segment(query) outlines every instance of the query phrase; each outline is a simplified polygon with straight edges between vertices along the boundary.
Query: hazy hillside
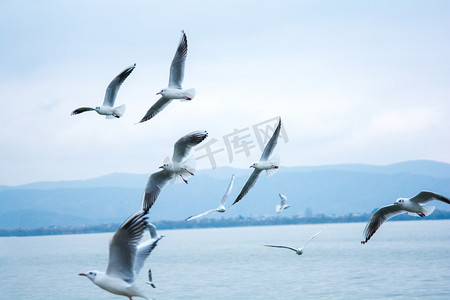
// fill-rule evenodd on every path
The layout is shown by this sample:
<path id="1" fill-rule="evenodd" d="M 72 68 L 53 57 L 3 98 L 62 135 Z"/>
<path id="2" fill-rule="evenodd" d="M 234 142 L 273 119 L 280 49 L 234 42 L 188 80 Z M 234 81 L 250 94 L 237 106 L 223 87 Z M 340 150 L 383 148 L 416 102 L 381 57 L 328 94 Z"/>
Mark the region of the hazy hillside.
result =
<path id="1" fill-rule="evenodd" d="M 429 161 L 412 161 L 385 166 L 351 165 L 282 168 L 271 178 L 262 175 L 256 185 L 243 200 L 227 209 L 225 214 L 216 214 L 215 217 L 235 217 L 240 215 L 254 217 L 276 215 L 275 206 L 279 200 L 278 193 L 285 194 L 291 207 L 282 215 L 303 215 L 306 209 L 310 208 L 314 214 L 321 213 L 325 214 L 362 213 L 370 212 L 374 209 L 394 202 L 397 197 L 410 197 L 422 190 L 431 190 L 450 197 L 450 164 Z M 0 228 L 31 228 L 49 226 L 87 225 L 112 222 L 121 222 L 140 207 L 142 194 L 149 174 L 111 174 L 106 176 L 82 181 L 44 182 L 12 187 L 3 186 L 0 190 Z M 236 174 L 236 181 L 227 206 L 231 205 L 250 174 L 252 169 L 234 169 L 228 167 L 201 171 L 189 179 L 189 184 L 179 183 L 165 186 L 150 213 L 150 220 L 181 220 L 191 215 L 216 207 L 222 196 L 230 180 L 231 174 Z M 443 210 L 450 210 L 447 205 L 435 202 L 431 204 Z"/>

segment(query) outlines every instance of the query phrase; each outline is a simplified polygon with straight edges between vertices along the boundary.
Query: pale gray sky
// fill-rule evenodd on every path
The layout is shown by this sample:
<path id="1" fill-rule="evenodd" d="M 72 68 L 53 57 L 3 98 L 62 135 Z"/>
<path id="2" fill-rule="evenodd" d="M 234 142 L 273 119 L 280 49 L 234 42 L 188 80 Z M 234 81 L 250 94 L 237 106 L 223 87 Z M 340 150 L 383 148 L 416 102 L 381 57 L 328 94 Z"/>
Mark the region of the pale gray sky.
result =
<path id="1" fill-rule="evenodd" d="M 153 173 L 167 156 L 171 156 L 174 142 L 188 132 L 204 128 L 210 133 L 209 141 L 218 140 L 210 147 L 224 150 L 215 157 L 218 166 L 247 167 L 260 157 L 259 147 L 251 149 L 250 154 L 234 153 L 231 164 L 223 137 L 237 129 L 251 135 L 252 126 L 281 115 L 289 142 L 280 142 L 276 150 L 285 166 L 351 163 L 385 164 L 414 159 L 430 159 L 450 163 L 450 60 L 449 55 L 450 1 L 231 1 L 28 1 L 0 1 L 0 184 L 13 185 L 46 180 L 85 179 L 114 172 Z M 167 86 L 169 69 L 182 29 L 186 31 L 189 45 L 184 84 L 184 88 L 196 87 L 197 95 L 191 102 L 174 102 L 155 118 L 143 124 L 135 125 L 158 98 L 154 93 Z M 106 87 L 115 75 L 134 62 L 138 65 L 119 90 L 116 105 L 127 104 L 127 111 L 121 120 L 106 120 L 92 111 L 72 117 L 69 112 L 81 106 L 96 106 L 102 103 Z M 200 159 L 199 168 L 211 168 L 208 159 Z M 256 144 L 255 135 L 248 138 Z"/>

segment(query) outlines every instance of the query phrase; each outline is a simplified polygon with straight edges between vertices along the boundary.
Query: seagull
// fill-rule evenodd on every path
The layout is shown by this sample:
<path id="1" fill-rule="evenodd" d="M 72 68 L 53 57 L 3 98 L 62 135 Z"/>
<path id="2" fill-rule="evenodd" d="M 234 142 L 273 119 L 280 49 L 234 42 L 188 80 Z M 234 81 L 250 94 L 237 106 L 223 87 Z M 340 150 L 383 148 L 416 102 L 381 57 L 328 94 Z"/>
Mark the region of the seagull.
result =
<path id="1" fill-rule="evenodd" d="M 152 279 L 152 273 L 150 268 L 148 271 L 148 281 L 146 283 L 151 286 L 151 287 L 156 288 L 156 287 L 153 282 Z"/>
<path id="2" fill-rule="evenodd" d="M 72 111 L 71 115 L 76 115 L 88 111 L 95 111 L 101 115 L 105 115 L 107 119 L 120 118 L 124 114 L 125 110 L 125 104 L 117 107 L 113 107 L 115 102 L 116 97 L 119 89 L 122 84 L 135 68 L 136 64 L 135 65 L 130 66 L 124 70 L 111 81 L 106 90 L 104 101 L 102 106 L 98 106 L 94 108 L 88 107 L 83 107 L 76 109 Z"/>
<path id="3" fill-rule="evenodd" d="M 88 278 L 95 284 L 101 288 L 114 294 L 128 297 L 131 300 L 133 296 L 149 299 L 135 286 L 135 281 L 146 259 L 154 248 L 160 237 L 156 240 L 152 238 L 150 243 L 148 241 L 138 244 L 142 238 L 146 227 L 152 232 L 152 225 L 147 223 L 146 210 L 140 210 L 128 218 L 115 233 L 110 243 L 109 250 L 109 260 L 106 272 L 97 271 L 95 270 L 78 274 Z"/>
<path id="4" fill-rule="evenodd" d="M 280 193 L 279 195 L 281 200 L 280 201 L 280 205 L 277 205 L 276 207 L 276 211 L 278 214 L 282 211 L 290 207 L 290 205 L 287 205 L 286 202 L 287 199 L 286 196 Z"/>
<path id="5" fill-rule="evenodd" d="M 364 230 L 362 244 L 368 243 L 368 241 L 385 221 L 395 216 L 406 212 L 410 215 L 424 217 L 430 215 L 434 211 L 435 207 L 433 206 L 424 206 L 421 204 L 425 204 L 433 200 L 441 201 L 450 204 L 450 199 L 435 193 L 427 191 L 422 191 L 411 198 L 398 198 L 394 204 L 382 207 L 373 214 L 366 226 Z"/>
<path id="6" fill-rule="evenodd" d="M 200 214 L 188 217 L 185 221 L 189 221 L 195 219 L 196 219 L 212 212 L 216 212 L 223 213 L 226 211 L 225 206 L 226 201 L 232 189 L 235 177 L 233 173 L 231 180 L 227 189 L 225 193 L 222 198 L 221 202 L 217 208 L 209 210 Z"/>
<path id="7" fill-rule="evenodd" d="M 170 71 L 169 80 L 169 84 L 167 88 L 161 90 L 161 91 L 156 94 L 162 97 L 150 108 L 142 119 L 137 123 L 141 123 L 149 120 L 164 109 L 173 99 L 188 100 L 192 100 L 195 95 L 195 89 L 182 90 L 182 84 L 184 77 L 185 62 L 187 54 L 187 39 L 186 34 L 182 30 L 182 35 L 176 52 L 171 64 Z"/>
<path id="8" fill-rule="evenodd" d="M 318 232 L 309 239 L 304 245 L 299 248 L 293 248 L 288 246 L 278 245 L 265 245 L 263 246 L 279 248 L 284 248 L 289 249 L 293 251 L 298 255 L 302 255 L 303 253 L 303 248 L 313 239 L 321 232 L 321 230 Z"/>
<path id="9" fill-rule="evenodd" d="M 242 189 L 240 193 L 232 205 L 236 204 L 239 201 L 244 197 L 255 184 L 261 172 L 265 170 L 268 177 L 274 174 L 279 167 L 279 163 L 278 159 L 269 159 L 274 149 L 277 144 L 281 128 L 281 118 L 280 118 L 277 126 L 272 136 L 266 145 L 264 150 L 259 161 L 251 165 L 250 168 L 254 168 L 253 172 Z"/>
<path id="10" fill-rule="evenodd" d="M 195 169 L 195 159 L 191 158 L 184 160 L 187 156 L 192 148 L 202 142 L 209 134 L 205 131 L 195 131 L 184 136 L 177 141 L 174 146 L 174 151 L 171 162 L 166 163 L 159 167 L 164 170 L 153 173 L 148 179 L 143 198 L 142 205 L 142 209 L 149 210 L 156 200 L 162 188 L 170 181 L 175 182 L 179 177 L 187 184 L 186 177 L 194 175 Z"/>

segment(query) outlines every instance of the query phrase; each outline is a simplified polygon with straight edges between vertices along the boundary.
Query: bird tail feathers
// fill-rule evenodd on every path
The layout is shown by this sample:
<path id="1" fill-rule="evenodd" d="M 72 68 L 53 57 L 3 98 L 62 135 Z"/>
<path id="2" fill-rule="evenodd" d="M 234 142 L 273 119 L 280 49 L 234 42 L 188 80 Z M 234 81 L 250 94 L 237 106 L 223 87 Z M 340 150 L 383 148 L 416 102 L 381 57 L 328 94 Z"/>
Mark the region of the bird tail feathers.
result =
<path id="1" fill-rule="evenodd" d="M 276 173 L 277 169 L 268 169 L 267 171 L 266 169 L 266 174 L 268 178 L 272 176 L 272 175 Z"/>
<path id="2" fill-rule="evenodd" d="M 183 165 L 185 170 L 181 172 L 181 173 L 174 176 L 173 177 L 171 183 L 177 183 L 183 181 L 192 176 L 196 171 L 196 160 L 194 157 L 190 157 L 183 161 Z"/>
<path id="3" fill-rule="evenodd" d="M 188 89 L 183 91 L 185 96 L 189 98 L 190 99 L 184 99 L 187 100 L 192 100 L 195 96 L 195 88 L 191 88 L 193 89 Z"/>
<path id="4" fill-rule="evenodd" d="M 427 216 L 433 213 L 435 209 L 435 206 L 424 206 L 422 210 L 422 211 L 425 215 L 426 216 Z"/>
<path id="5" fill-rule="evenodd" d="M 279 167 L 280 161 L 280 159 L 278 155 L 274 155 L 269 161 L 269 163 L 276 167 L 271 169 L 266 170 L 266 173 L 267 177 L 271 177 L 274 173 L 275 174 Z"/>
<path id="6" fill-rule="evenodd" d="M 195 173 L 196 169 L 196 159 L 193 157 L 188 157 L 183 163 L 185 167 L 189 172 L 194 173 Z"/>
<path id="7" fill-rule="evenodd" d="M 424 216 L 427 216 L 433 213 L 435 209 L 435 206 L 422 206 L 421 212 L 422 212 Z M 415 216 L 422 216 L 416 213 L 408 212 L 408 215 Z"/>
<path id="8" fill-rule="evenodd" d="M 114 112 L 118 117 L 122 117 L 125 112 L 126 106 L 127 105 L 123 105 L 119 106 L 115 108 L 114 107 Z"/>

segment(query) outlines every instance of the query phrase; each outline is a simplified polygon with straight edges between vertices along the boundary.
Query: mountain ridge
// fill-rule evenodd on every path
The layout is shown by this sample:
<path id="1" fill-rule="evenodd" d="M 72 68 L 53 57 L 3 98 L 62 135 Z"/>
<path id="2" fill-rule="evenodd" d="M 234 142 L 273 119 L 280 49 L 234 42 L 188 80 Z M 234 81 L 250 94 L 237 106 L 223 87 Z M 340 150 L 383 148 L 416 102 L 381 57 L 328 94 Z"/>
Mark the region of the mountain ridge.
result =
<path id="1" fill-rule="evenodd" d="M 200 170 L 189 180 L 189 184 L 179 183 L 165 186 L 149 214 L 151 220 L 182 220 L 187 217 L 216 207 L 221 200 L 233 172 L 236 176 L 234 188 L 227 203 L 227 212 L 223 214 L 214 213 L 208 216 L 213 218 L 242 216 L 253 217 L 276 215 L 275 207 L 279 202 L 278 193 L 286 194 L 290 208 L 282 213 L 284 216 L 303 215 L 308 208 L 317 214 L 367 213 L 376 208 L 393 203 L 397 197 L 411 197 L 422 190 L 430 190 L 450 197 L 450 164 L 431 161 L 413 161 L 378 167 L 369 165 L 336 165 L 309 167 L 284 167 L 271 177 L 261 176 L 255 186 L 244 199 L 235 205 L 230 206 L 250 174 L 251 170 L 226 167 L 209 170 Z M 142 195 L 149 174 L 134 174 L 115 173 L 81 181 L 44 182 L 6 188 L 0 190 L 0 228 L 34 228 L 33 226 L 55 226 L 88 225 L 110 222 L 120 222 L 140 207 Z M 437 201 L 431 204 L 442 210 L 450 210 L 449 206 Z M 429 176 L 435 168 L 438 176 Z"/>
<path id="2" fill-rule="evenodd" d="M 358 172 L 387 174 L 408 173 L 418 175 L 423 175 L 440 178 L 450 178 L 450 164 L 448 163 L 429 160 L 412 160 L 384 165 L 358 164 L 334 164 L 314 166 L 295 166 L 291 167 L 281 166 L 279 172 L 306 172 L 326 170 L 353 171 Z M 118 172 L 87 179 L 77 180 L 51 181 L 41 181 L 18 185 L 9 186 L 7 185 L 0 185 L 0 191 L 8 189 L 45 189 L 68 188 L 109 187 L 128 187 L 139 188 L 145 185 L 149 175 L 160 170 L 156 169 L 148 173 L 138 174 L 134 173 Z M 212 177 L 224 179 L 229 177 L 231 173 L 235 173 L 236 175 L 248 173 L 248 169 L 239 169 L 226 166 L 213 169 L 206 169 L 198 170 L 196 174 L 200 174 L 205 173 Z M 127 176 L 125 181 L 123 176 Z"/>

